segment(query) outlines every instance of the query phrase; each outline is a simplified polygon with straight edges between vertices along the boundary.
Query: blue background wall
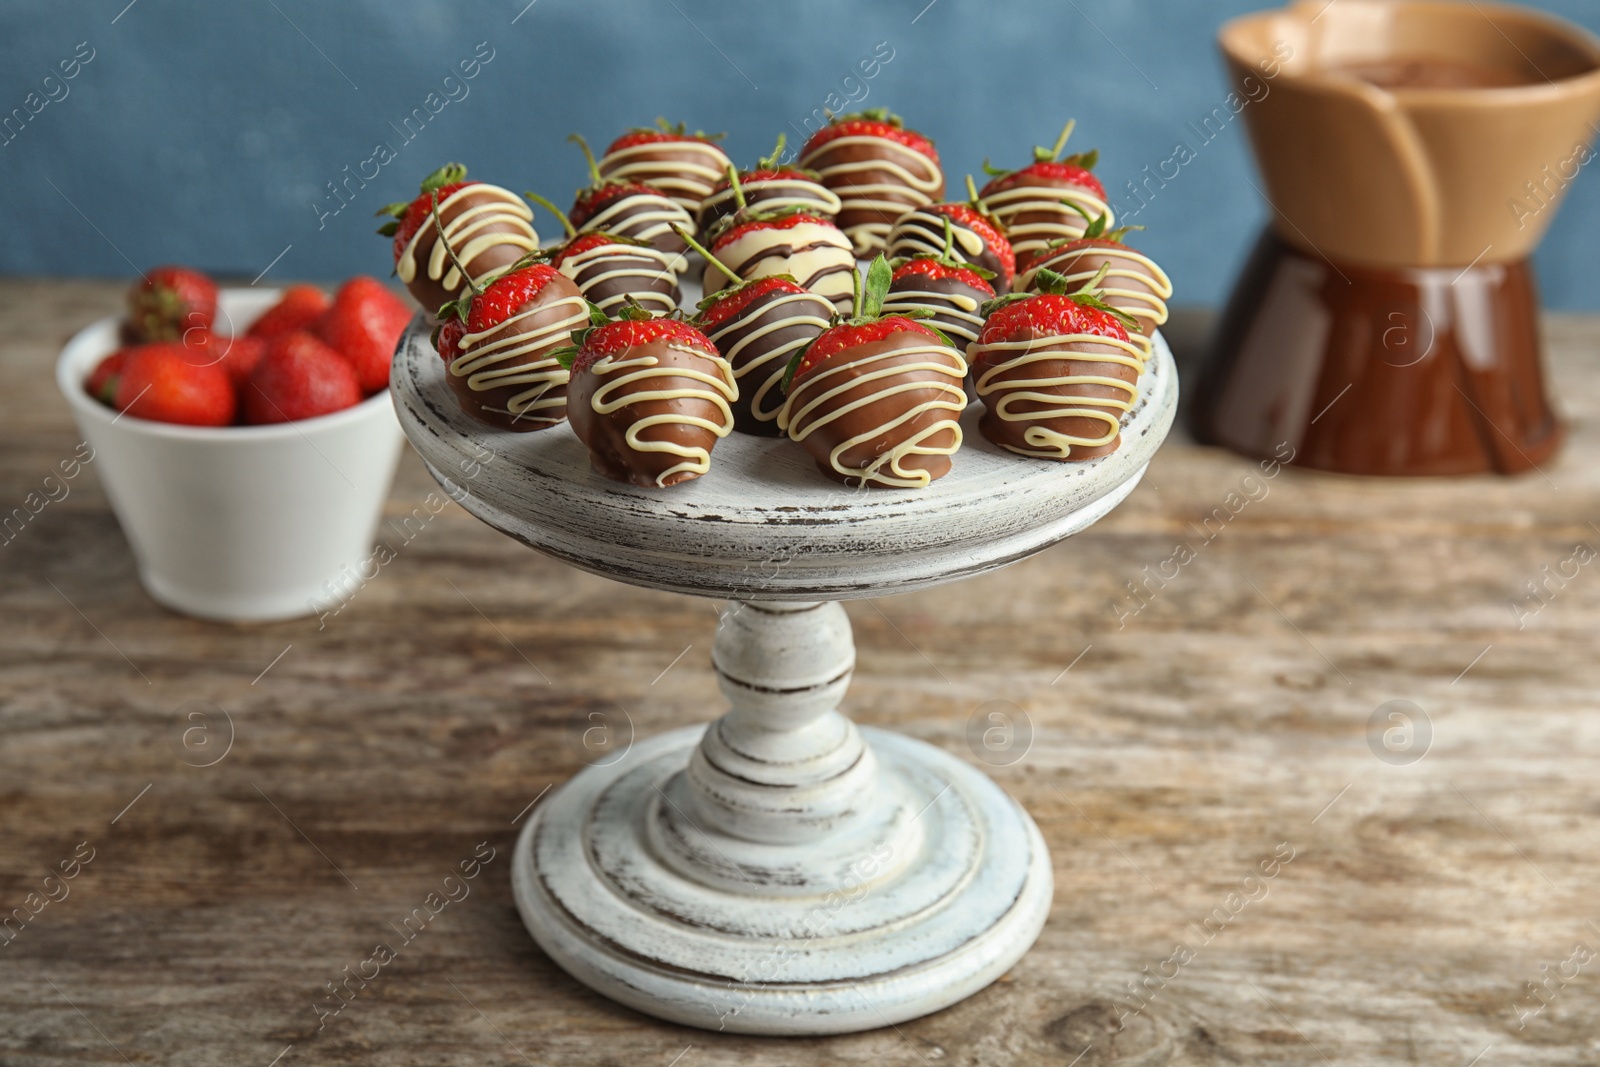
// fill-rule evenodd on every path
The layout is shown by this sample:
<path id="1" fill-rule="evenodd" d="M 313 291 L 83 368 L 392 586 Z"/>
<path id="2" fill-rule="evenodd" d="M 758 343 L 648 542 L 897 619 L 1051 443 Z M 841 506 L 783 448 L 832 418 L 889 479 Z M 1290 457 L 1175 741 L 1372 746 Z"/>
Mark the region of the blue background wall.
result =
<path id="1" fill-rule="evenodd" d="M 477 176 L 565 201 L 584 176 L 580 156 L 563 138 L 576 129 L 597 143 L 659 114 L 730 134 L 727 146 L 742 164 L 768 151 L 777 130 L 791 134 L 833 94 L 866 93 L 864 106 L 890 106 L 937 140 L 948 172 L 957 179 L 983 162 L 1019 159 L 1034 142 L 1049 142 L 1067 116 L 1081 119 L 1074 146 L 1103 148 L 1102 176 L 1112 188 L 1165 159 L 1227 92 L 1211 40 L 1221 20 L 1264 4 L 1244 0 L 1053 0 L 791 0 L 785 3 L 679 0 L 502 0 L 451 4 L 418 0 L 134 0 L 7 0 L 0 12 L 0 115 L 23 105 L 30 91 L 57 95 L 0 152 L 5 229 L 0 271 L 118 276 L 157 262 L 180 261 L 251 279 L 281 255 L 266 280 L 388 273 L 390 262 L 371 215 L 379 205 L 414 195 L 418 178 L 446 160 L 461 159 Z M 1266 210 L 1252 187 L 1243 128 L 1235 122 L 1141 213 L 1145 247 L 1169 266 L 1185 303 L 1218 301 Z M 1600 309 L 1596 246 L 1600 244 L 1600 180 L 1581 176 L 1540 259 L 1547 300 L 1556 307 Z M 347 207 L 327 190 L 365 164 L 381 141 L 398 152 L 363 189 L 352 179 Z M 392 126 L 446 88 L 454 96 L 408 143 Z M 1541 0 L 1539 5 L 1600 31 L 1597 0 Z M 82 41 L 94 54 L 71 81 L 43 83 Z M 845 81 L 881 41 L 894 55 L 869 82 Z M 491 58 L 469 82 L 444 82 L 482 42 Z"/>

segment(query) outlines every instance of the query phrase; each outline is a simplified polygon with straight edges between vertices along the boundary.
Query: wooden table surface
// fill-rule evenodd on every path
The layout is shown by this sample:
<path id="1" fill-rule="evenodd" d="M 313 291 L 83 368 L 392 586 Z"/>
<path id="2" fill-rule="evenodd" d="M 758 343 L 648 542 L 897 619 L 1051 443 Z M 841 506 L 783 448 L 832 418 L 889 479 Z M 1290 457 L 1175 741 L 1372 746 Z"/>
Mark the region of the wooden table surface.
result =
<path id="1" fill-rule="evenodd" d="M 847 707 L 859 721 L 900 730 L 993 767 L 992 774 L 1033 814 L 1054 852 L 1056 904 L 1037 947 L 996 986 L 939 1015 L 861 1035 L 812 1041 L 731 1037 L 656 1022 L 589 993 L 550 963 L 523 932 L 509 892 L 509 849 L 528 805 L 594 758 L 584 741 L 702 722 L 722 709 L 707 657 L 717 618 L 709 602 L 618 586 L 533 554 L 450 506 L 409 539 L 385 524 L 396 557 L 336 615 L 271 625 L 212 625 L 175 616 L 147 599 L 91 464 L 0 550 L 0 915 L 16 912 L 0 944 L 0 1065 L 528 1064 L 651 1067 L 895 1064 L 1594 1064 L 1600 1057 L 1600 901 L 1592 886 L 1599 846 L 1600 566 L 1578 565 L 1600 547 L 1600 319 L 1553 316 L 1548 325 L 1556 397 L 1574 426 L 1559 463 L 1519 480 L 1368 482 L 1289 471 L 1267 480 L 1251 462 L 1173 437 L 1127 504 L 1089 532 L 1004 572 L 934 591 L 849 605 L 861 660 Z M 53 382 L 53 357 L 66 335 L 117 306 L 119 284 L 0 282 L 0 512 L 21 504 L 80 440 Z M 997 709 L 1031 726 L 1032 743 L 995 751 L 968 744 Z M 434 486 L 408 452 L 387 511 L 397 524 Z M 1156 572 L 1182 542 L 1194 557 L 1141 602 L 1124 585 Z M 445 896 L 445 875 L 487 855 L 478 876 Z M 1203 331 L 1201 315 L 1172 329 L 1181 355 Z M 1382 743 L 1397 707 L 1414 726 Z"/>

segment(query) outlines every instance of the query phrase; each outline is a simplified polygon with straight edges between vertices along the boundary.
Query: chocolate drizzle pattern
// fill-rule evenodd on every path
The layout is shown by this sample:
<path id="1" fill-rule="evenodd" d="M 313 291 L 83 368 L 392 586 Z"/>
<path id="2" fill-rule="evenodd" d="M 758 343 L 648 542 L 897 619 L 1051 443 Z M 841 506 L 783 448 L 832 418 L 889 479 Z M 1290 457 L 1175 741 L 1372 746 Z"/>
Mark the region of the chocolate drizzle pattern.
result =
<path id="1" fill-rule="evenodd" d="M 676 461 L 647 476 L 649 483 L 661 488 L 705 474 L 710 468 L 710 445 L 732 432 L 734 422 L 731 403 L 739 394 L 731 369 L 722 357 L 686 346 L 657 342 L 637 347 L 621 358 L 605 355 L 588 368 L 597 383 L 587 403 L 594 415 L 603 418 L 620 414 L 628 420 L 621 442 L 634 453 Z M 586 440 L 595 454 L 595 435 L 588 419 L 584 421 Z M 624 464 L 629 479 L 638 482 L 641 474 L 632 464 Z M 695 439 L 709 433 L 708 444 Z M 700 364 L 710 367 L 714 373 L 701 369 Z M 617 478 L 616 472 L 601 471 Z"/>
<path id="2" fill-rule="evenodd" d="M 921 331 L 907 331 L 830 356 L 793 384 L 778 421 L 792 439 L 806 445 L 823 470 L 846 484 L 894 488 L 922 488 L 949 469 L 949 458 L 959 450 L 963 439 L 959 416 L 967 404 L 963 383 L 968 368 L 959 353 Z"/>
<path id="3" fill-rule="evenodd" d="M 589 312 L 583 298 L 573 295 L 522 309 L 502 323 L 482 332 L 464 334 L 459 343 L 459 354 L 449 363 L 449 372 L 457 382 L 463 382 L 485 410 L 508 417 L 516 429 L 538 429 L 560 422 L 565 417 L 569 374 L 550 353 L 569 343 L 571 331 L 589 322 Z M 494 393 L 504 397 L 503 405 L 493 405 Z"/>
<path id="4" fill-rule="evenodd" d="M 1153 352 L 1153 333 L 1169 320 L 1168 302 L 1174 291 L 1170 277 L 1153 259 L 1130 247 L 1121 245 L 1116 247 L 1092 246 L 1069 250 L 1058 250 L 1035 260 L 1015 280 L 1014 287 L 1017 292 L 1029 291 L 1039 269 L 1049 269 L 1066 277 L 1069 291 L 1080 288 L 1095 277 L 1104 265 L 1110 268 L 1098 286 L 1103 301 L 1138 320 L 1142 333 L 1130 333 L 1130 339 L 1142 352 L 1147 363 Z"/>
<path id="5" fill-rule="evenodd" d="M 1014 250 L 1019 268 L 1034 255 L 1045 253 L 1052 241 L 1076 239 L 1083 236 L 1093 219 L 1105 216 L 1107 229 L 1115 226 L 1115 217 L 1109 205 L 1092 190 L 1076 185 L 1021 184 L 983 196 L 984 204 L 1008 234 Z M 1062 201 L 1077 205 L 1086 216 Z"/>
<path id="6" fill-rule="evenodd" d="M 1123 417 L 1133 410 L 1140 396 L 1136 381 L 1144 366 L 1144 353 L 1135 343 L 1119 338 L 1085 334 L 1068 334 L 976 344 L 972 349 L 976 390 L 986 409 L 981 426 L 989 440 L 1019 455 L 1056 460 L 1086 459 L 1116 450 Z"/>
<path id="7" fill-rule="evenodd" d="M 883 305 L 884 314 L 903 314 L 918 310 L 932 311 L 932 318 L 923 320 L 936 326 L 954 341 L 964 353 L 978 338 L 985 320 L 980 311 L 983 302 L 992 298 L 992 294 L 975 289 L 956 278 L 933 279 L 922 273 L 908 273 L 893 283 Z"/>
<path id="8" fill-rule="evenodd" d="M 747 206 L 763 211 L 773 211 L 794 208 L 831 220 L 837 216 L 842 206 L 840 197 L 833 191 L 815 181 L 806 178 L 780 177 L 753 181 L 742 178 L 741 186 Z M 715 191 L 705 199 L 700 210 L 698 224 L 702 240 L 710 237 L 716 224 L 739 209 L 732 186 Z"/>
<path id="9" fill-rule="evenodd" d="M 827 141 L 799 159 L 799 166 L 818 172 L 822 184 L 840 194 L 840 226 L 850 238 L 857 255 L 864 255 L 883 247 L 895 220 L 908 210 L 935 203 L 944 193 L 944 175 L 938 164 L 918 151 L 889 139 L 867 135 L 843 135 Z"/>
<path id="10" fill-rule="evenodd" d="M 664 252 L 653 247 L 619 243 L 607 243 L 576 253 L 561 260 L 557 268 L 577 284 L 585 298 L 609 314 L 614 314 L 624 306 L 631 295 L 645 309 L 660 314 L 668 314 L 678 307 L 680 296 L 678 277 L 686 260 L 685 254 Z"/>
<path id="11" fill-rule="evenodd" d="M 473 275 L 472 282 L 478 284 L 540 246 L 532 223 L 532 210 L 522 198 L 505 189 L 479 182 L 462 186 L 438 203 L 438 216 L 446 239 L 442 242 L 431 219 L 416 231 L 395 264 L 396 276 L 410 288 L 422 276 L 441 287 L 447 300 L 457 298 L 466 281 L 446 250 L 446 241 L 455 258 Z M 424 246 L 428 249 L 425 271 L 418 262 Z M 437 312 L 437 305 L 425 310 Z"/>
<path id="12" fill-rule="evenodd" d="M 1003 277 L 1005 265 L 989 247 L 982 235 L 964 226 L 953 218 L 931 208 L 921 208 L 906 213 L 896 220 L 887 239 L 887 254 L 890 259 L 909 259 L 921 255 L 939 256 L 945 251 L 944 224 L 947 219 L 951 222 L 954 239 L 952 254 L 958 261 L 979 267 L 996 275 L 997 281 Z"/>
<path id="13" fill-rule="evenodd" d="M 692 228 L 693 220 L 689 212 L 677 201 L 666 195 L 634 192 L 620 196 L 606 204 L 578 228 L 580 233 L 603 232 L 647 242 L 659 251 L 674 254 L 682 253 L 686 247 L 673 231 L 674 226 L 687 230 Z M 678 255 L 675 267 L 680 273 L 687 265 L 687 259 Z"/>
<path id="14" fill-rule="evenodd" d="M 625 147 L 607 153 L 598 163 L 602 177 L 621 182 L 640 182 L 658 189 L 673 199 L 692 215 L 696 214 L 705 197 L 725 174 L 730 162 L 723 150 L 713 143 L 688 139 L 682 140 L 646 142 Z"/>
<path id="15" fill-rule="evenodd" d="M 780 434 L 777 421 L 784 402 L 781 383 L 791 357 L 828 328 L 835 308 L 815 293 L 793 293 L 780 290 L 757 298 L 716 328 L 706 333 L 731 366 L 739 388 L 735 427 L 745 433 Z"/>
<path id="16" fill-rule="evenodd" d="M 849 238 L 835 226 L 826 223 L 801 221 L 790 227 L 752 229 L 713 250 L 717 260 L 741 278 L 747 280 L 773 275 L 789 274 L 803 287 L 830 301 L 843 315 L 849 315 L 853 306 L 856 262 Z M 704 291 L 709 295 L 727 287 L 728 279 L 713 266 L 708 266 L 703 277 Z"/>

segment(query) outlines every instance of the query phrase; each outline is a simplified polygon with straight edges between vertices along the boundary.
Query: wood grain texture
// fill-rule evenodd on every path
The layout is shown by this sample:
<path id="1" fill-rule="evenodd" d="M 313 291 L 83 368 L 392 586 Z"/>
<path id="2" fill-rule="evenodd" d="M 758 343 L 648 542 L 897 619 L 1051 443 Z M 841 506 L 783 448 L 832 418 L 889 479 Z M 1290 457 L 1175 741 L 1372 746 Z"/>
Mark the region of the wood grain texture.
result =
<path id="1" fill-rule="evenodd" d="M 849 606 L 860 658 L 847 706 L 858 722 L 908 733 L 971 760 L 970 719 L 988 770 L 1036 819 L 1055 857 L 1056 905 L 1037 947 L 1001 982 L 949 1011 L 893 1029 L 815 1041 L 725 1037 L 654 1022 L 570 982 L 525 936 L 510 898 L 509 852 L 523 808 L 631 728 L 642 736 L 708 719 L 724 707 L 707 659 L 716 618 L 705 602 L 617 585 L 533 554 L 451 506 L 429 515 L 432 480 L 408 454 L 389 509 L 396 558 L 334 616 L 266 626 L 211 626 L 164 613 L 146 598 L 90 466 L 0 551 L 0 915 L 20 907 L 87 840 L 95 857 L 0 950 L 0 1064 L 349 1064 L 775 1065 L 1012 1064 L 1469 1064 L 1589 1064 L 1600 1027 L 1592 963 L 1541 1004 L 1524 987 L 1600 941 L 1591 882 L 1600 836 L 1595 807 L 1600 577 L 1586 564 L 1533 615 L 1523 584 L 1600 540 L 1599 321 L 1553 318 L 1551 374 L 1574 433 L 1559 462 L 1525 479 L 1378 483 L 1286 471 L 1267 481 L 1251 462 L 1170 440 L 1128 502 L 1091 530 L 1020 565 L 971 582 Z M 18 507 L 77 442 L 50 368 L 61 340 L 118 303 L 114 284 L 0 282 L 0 504 Z M 1431 751 L 1409 767 L 1375 759 L 1366 737 L 1373 710 L 1394 699 L 1414 700 L 1432 720 Z M 182 741 L 187 702 L 208 700 L 231 715 L 234 744 L 213 767 L 203 746 Z M 383 941 L 397 953 L 319 1033 L 314 1003 Z M 1170 557 L 1182 539 L 1194 555 L 1135 615 L 1125 585 Z M 1023 713 L 1033 729 L 1027 753 L 980 743 L 989 712 Z M 495 851 L 462 900 L 426 909 L 482 841 Z M 1128 990 L 1171 959 L 1180 940 L 1194 956 L 1139 997 Z M 419 907 L 428 920 L 410 942 L 394 930 Z M 1295 851 L 1270 880 L 1258 874 L 1283 843 Z M 1197 322 L 1169 330 L 1181 357 Z"/>

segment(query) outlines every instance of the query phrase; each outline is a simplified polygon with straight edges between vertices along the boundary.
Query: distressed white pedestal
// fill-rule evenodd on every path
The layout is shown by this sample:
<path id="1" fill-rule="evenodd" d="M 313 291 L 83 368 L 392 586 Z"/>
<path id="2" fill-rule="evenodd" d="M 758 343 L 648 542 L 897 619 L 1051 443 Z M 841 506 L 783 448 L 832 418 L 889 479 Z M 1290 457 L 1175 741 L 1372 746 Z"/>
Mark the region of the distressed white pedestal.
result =
<path id="1" fill-rule="evenodd" d="M 1044 923 L 1053 896 L 1049 855 L 1033 821 L 981 772 L 938 748 L 883 731 L 858 728 L 838 711 L 854 665 L 854 645 L 840 600 L 897 593 L 991 571 L 1054 544 L 1098 520 L 1131 492 L 1173 421 L 1178 388 L 1170 353 L 1161 339 L 1119 453 L 1083 464 L 1057 465 L 1009 455 L 983 441 L 970 410 L 953 472 L 923 491 L 851 490 L 825 480 L 800 448 L 786 441 L 734 435 L 718 444 L 708 476 L 668 490 L 644 490 L 607 481 L 589 470 L 586 451 L 566 426 L 527 435 L 493 430 L 460 413 L 425 330 L 415 324 L 397 351 L 392 382 L 401 424 L 437 479 L 469 512 L 528 545 L 615 580 L 725 600 L 712 661 L 732 710 L 715 722 L 639 742 L 613 763 L 589 768 L 554 792 L 529 816 L 513 858 L 514 892 L 525 924 L 543 949 L 573 976 L 613 999 L 662 1018 L 714 1030 L 769 1034 L 841 1033 L 886 1026 L 949 1006 L 993 981 L 1025 953 Z"/>

